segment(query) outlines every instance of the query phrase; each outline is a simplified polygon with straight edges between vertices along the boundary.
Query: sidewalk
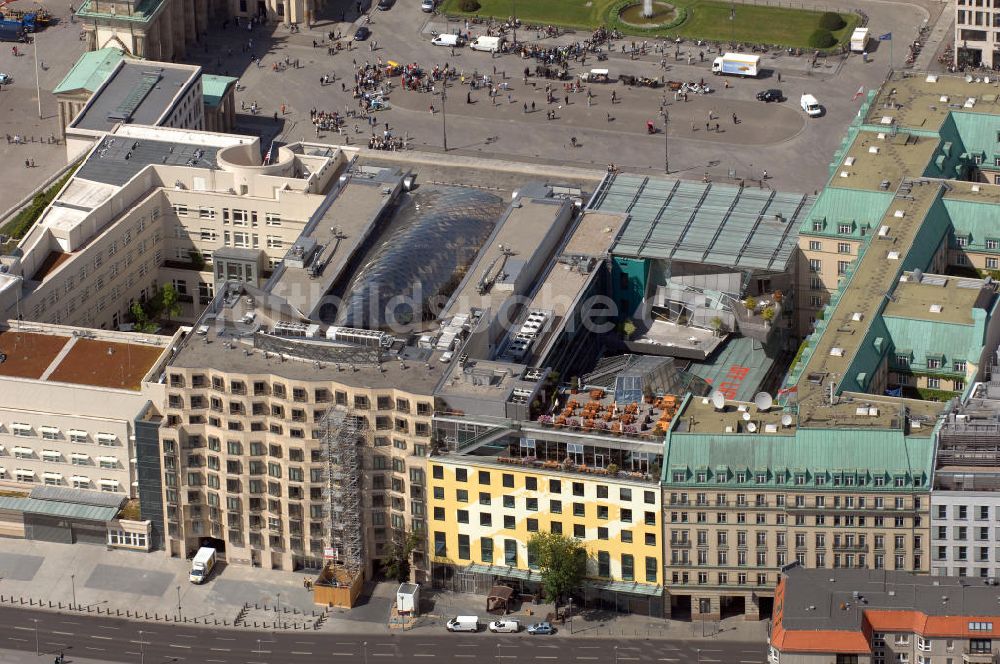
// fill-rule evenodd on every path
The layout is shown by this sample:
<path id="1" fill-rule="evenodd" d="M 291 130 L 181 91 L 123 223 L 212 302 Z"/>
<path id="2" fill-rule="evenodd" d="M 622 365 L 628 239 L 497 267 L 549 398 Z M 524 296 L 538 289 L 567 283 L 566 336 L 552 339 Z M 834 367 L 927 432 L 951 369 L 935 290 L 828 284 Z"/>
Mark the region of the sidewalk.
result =
<path id="1" fill-rule="evenodd" d="M 82 611 L 156 622 L 184 622 L 228 628 L 268 630 L 313 630 L 318 621 L 320 633 L 363 634 L 386 634 L 388 615 L 397 585 L 392 583 L 369 584 L 358 606 L 349 610 L 314 607 L 311 594 L 303 588 L 303 580 L 312 575 L 235 566 L 220 566 L 205 585 L 194 585 L 188 581 L 189 561 L 169 558 L 160 552 L 142 554 L 87 545 L 69 545 L 0 538 L 0 603 L 33 606 L 68 611 L 73 603 Z M 566 638 L 623 637 L 765 641 L 767 621 L 746 621 L 740 617 L 704 624 L 590 610 L 577 611 L 572 620 L 558 626 L 558 635 Z M 485 596 L 428 590 L 424 592 L 424 614 L 410 634 L 441 632 L 447 619 L 456 615 L 479 615 L 484 622 L 491 618 L 485 612 Z M 554 611 L 551 604 L 525 605 L 510 616 L 525 625 L 546 619 Z M 233 627 L 239 617 L 241 626 Z"/>

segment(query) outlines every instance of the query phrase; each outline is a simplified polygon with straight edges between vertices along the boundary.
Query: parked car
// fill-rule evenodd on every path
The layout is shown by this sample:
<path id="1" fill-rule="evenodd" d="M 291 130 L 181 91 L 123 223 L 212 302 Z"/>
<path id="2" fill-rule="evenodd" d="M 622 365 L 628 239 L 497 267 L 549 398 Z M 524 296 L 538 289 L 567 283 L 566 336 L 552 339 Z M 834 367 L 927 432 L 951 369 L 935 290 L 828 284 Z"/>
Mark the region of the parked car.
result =
<path id="1" fill-rule="evenodd" d="M 9 84 L 13 83 L 13 77 L 6 73 L 0 72 L 0 85 L 5 84 Z"/>
<path id="2" fill-rule="evenodd" d="M 377 5 L 379 10 L 387 10 L 391 8 L 394 4 L 395 0 L 379 0 Z"/>
<path id="3" fill-rule="evenodd" d="M 555 633 L 555 630 L 549 622 L 538 622 L 540 623 L 535 623 L 529 626 L 527 630 L 528 634 L 535 635 L 550 635 Z"/>
<path id="4" fill-rule="evenodd" d="M 520 628 L 518 621 L 514 620 L 497 620 L 488 624 L 489 631 L 497 633 L 517 633 Z"/>
<path id="5" fill-rule="evenodd" d="M 768 90 L 763 90 L 757 93 L 756 98 L 757 100 L 769 103 L 772 102 L 780 102 L 785 99 L 780 89 L 766 89 Z"/>
<path id="6" fill-rule="evenodd" d="M 363 41 L 367 39 L 371 34 L 370 29 L 364 26 L 360 26 L 356 31 L 354 35 L 354 41 Z"/>
<path id="7" fill-rule="evenodd" d="M 461 631 L 472 632 L 477 632 L 479 628 L 478 616 L 456 616 L 448 621 L 446 624 L 446 628 L 450 631 L 455 632 Z"/>
<path id="8" fill-rule="evenodd" d="M 435 11 L 435 0 L 421 0 L 421 11 L 428 13 Z"/>

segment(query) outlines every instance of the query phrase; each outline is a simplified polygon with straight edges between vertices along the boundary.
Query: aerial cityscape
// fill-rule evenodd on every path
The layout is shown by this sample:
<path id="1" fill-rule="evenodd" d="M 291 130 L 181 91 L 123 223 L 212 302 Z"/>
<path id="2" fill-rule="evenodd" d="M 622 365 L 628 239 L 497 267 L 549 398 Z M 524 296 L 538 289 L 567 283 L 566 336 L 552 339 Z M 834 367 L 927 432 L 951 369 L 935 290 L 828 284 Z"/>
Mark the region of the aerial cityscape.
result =
<path id="1" fill-rule="evenodd" d="M 384 661 L 733 664 L 1000 664 L 1000 8 L 984 0 L 571 0 L 0 0 L 0 102 L 6 106 L 0 254 L 0 661 L 273 664 Z"/>

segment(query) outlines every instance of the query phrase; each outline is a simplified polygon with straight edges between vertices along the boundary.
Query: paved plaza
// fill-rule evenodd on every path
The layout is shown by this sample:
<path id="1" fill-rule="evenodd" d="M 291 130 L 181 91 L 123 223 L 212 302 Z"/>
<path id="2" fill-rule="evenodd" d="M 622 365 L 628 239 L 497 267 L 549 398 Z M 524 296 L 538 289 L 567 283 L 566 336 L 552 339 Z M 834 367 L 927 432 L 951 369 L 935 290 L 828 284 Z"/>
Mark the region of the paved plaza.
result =
<path id="1" fill-rule="evenodd" d="M 458 49 L 454 53 L 429 43 L 435 32 L 465 30 L 465 25 L 420 12 L 417 0 L 397 1 L 389 11 L 372 13 L 372 39 L 328 56 L 329 32 L 349 36 L 362 21 L 351 2 L 333 2 L 313 29 L 292 33 L 282 25 L 248 31 L 213 26 L 208 47 L 189 53 L 188 61 L 204 65 L 207 72 L 240 76 L 241 87 L 236 103 L 259 103 L 260 114 L 238 113 L 238 130 L 261 136 L 262 141 L 316 139 L 308 110 L 346 111 L 358 108 L 350 92 L 354 63 L 394 60 L 430 68 L 447 63 L 466 75 L 487 73 L 508 86 L 493 104 L 482 89 L 465 98 L 469 86 L 449 85 L 444 118 L 440 94 L 392 91 L 389 110 L 376 115 L 380 128 L 387 122 L 396 135 L 405 135 L 414 150 L 442 151 L 445 124 L 451 153 L 603 170 L 611 161 L 626 171 L 662 172 L 668 160 L 670 172 L 685 178 L 758 181 L 766 170 L 770 187 L 802 191 L 818 189 L 827 176 L 827 161 L 858 106 L 851 98 L 859 87 L 876 88 L 888 69 L 888 49 L 878 49 L 866 64 L 857 56 L 832 58 L 811 69 L 806 58 L 773 51 L 763 57 L 765 74 L 759 81 L 723 80 L 709 75 L 710 52 L 701 63 L 698 45 L 680 44 L 678 60 L 672 47 L 633 61 L 620 52 L 620 40 L 606 62 L 573 63 L 572 76 L 599 64 L 612 72 L 697 82 L 702 79 L 719 89 L 709 95 L 690 95 L 686 103 L 667 92 L 669 135 L 645 133 L 648 120 L 661 130 L 664 89 L 629 88 L 617 83 L 591 86 L 595 97 L 589 106 L 585 94 L 570 94 L 568 104 L 559 81 L 553 81 L 556 103 L 545 104 L 545 80 L 532 77 L 525 86 L 522 71 L 536 61 Z M 27 138 L 26 145 L 2 143 L 4 188 L 0 191 L 0 210 L 7 210 L 65 164 L 64 147 L 48 141 L 59 133 L 57 110 L 51 91 L 83 51 L 79 25 L 69 21 L 68 6 L 51 5 L 58 22 L 36 35 L 43 117 L 38 118 L 34 46 L 21 45 L 17 58 L 9 48 L 0 49 L 0 70 L 13 75 L 15 82 L 1 91 L 3 133 Z M 894 2 L 865 0 L 856 4 L 868 13 L 873 34 L 892 29 L 897 46 L 895 57 L 900 64 L 905 46 L 923 22 L 937 24 L 943 4 L 929 0 Z M 320 139 L 336 143 L 366 144 L 370 129 L 361 121 L 349 123 L 345 135 L 321 133 Z M 825 116 L 809 120 L 798 108 L 798 97 L 806 91 L 815 94 L 826 107 Z M 519 40 L 549 45 L 570 43 L 587 35 L 571 33 L 552 40 L 521 30 Z M 758 103 L 753 96 L 766 87 L 780 87 L 788 100 L 779 105 Z M 261 65 L 250 64 L 249 38 Z M 821 0 L 806 0 L 805 6 L 825 7 Z M 336 77 L 332 84 L 320 86 L 323 75 Z M 278 72 L 273 67 L 287 60 L 291 65 Z M 536 111 L 524 113 L 524 105 L 534 102 Z"/>

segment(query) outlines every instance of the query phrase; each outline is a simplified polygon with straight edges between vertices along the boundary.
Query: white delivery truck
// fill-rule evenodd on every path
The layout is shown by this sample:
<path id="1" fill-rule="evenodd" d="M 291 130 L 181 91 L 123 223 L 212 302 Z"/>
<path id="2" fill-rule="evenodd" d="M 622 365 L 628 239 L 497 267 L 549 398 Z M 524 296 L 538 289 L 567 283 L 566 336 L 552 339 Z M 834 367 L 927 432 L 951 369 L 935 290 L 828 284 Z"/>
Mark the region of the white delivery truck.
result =
<path id="1" fill-rule="evenodd" d="M 850 47 L 852 52 L 861 53 L 866 51 L 869 37 L 869 32 L 868 28 L 859 27 L 854 30 L 851 37 Z"/>
<path id="2" fill-rule="evenodd" d="M 484 36 L 478 36 L 468 46 L 473 50 L 489 52 L 493 53 L 500 52 L 502 45 L 505 41 L 504 37 Z"/>
<path id="3" fill-rule="evenodd" d="M 193 583 L 200 584 L 204 582 L 210 574 L 216 563 L 217 558 L 215 549 L 210 547 L 200 547 L 193 559 L 189 579 Z"/>
<path id="4" fill-rule="evenodd" d="M 804 111 L 810 116 L 815 117 L 822 114 L 822 108 L 815 96 L 808 94 L 803 94 L 800 99 L 800 105 L 803 111 Z"/>
<path id="5" fill-rule="evenodd" d="M 740 53 L 727 53 L 723 55 L 715 58 L 712 65 L 712 72 L 716 75 L 730 75 L 756 78 L 760 72 L 760 56 Z"/>
<path id="6" fill-rule="evenodd" d="M 431 41 L 432 44 L 440 46 L 451 47 L 458 47 L 463 45 L 463 39 L 458 34 L 437 34 Z"/>
<path id="7" fill-rule="evenodd" d="M 464 631 L 467 632 L 477 632 L 479 629 L 479 621 L 477 616 L 456 616 L 448 621 L 446 626 L 449 631 L 456 632 Z"/>

